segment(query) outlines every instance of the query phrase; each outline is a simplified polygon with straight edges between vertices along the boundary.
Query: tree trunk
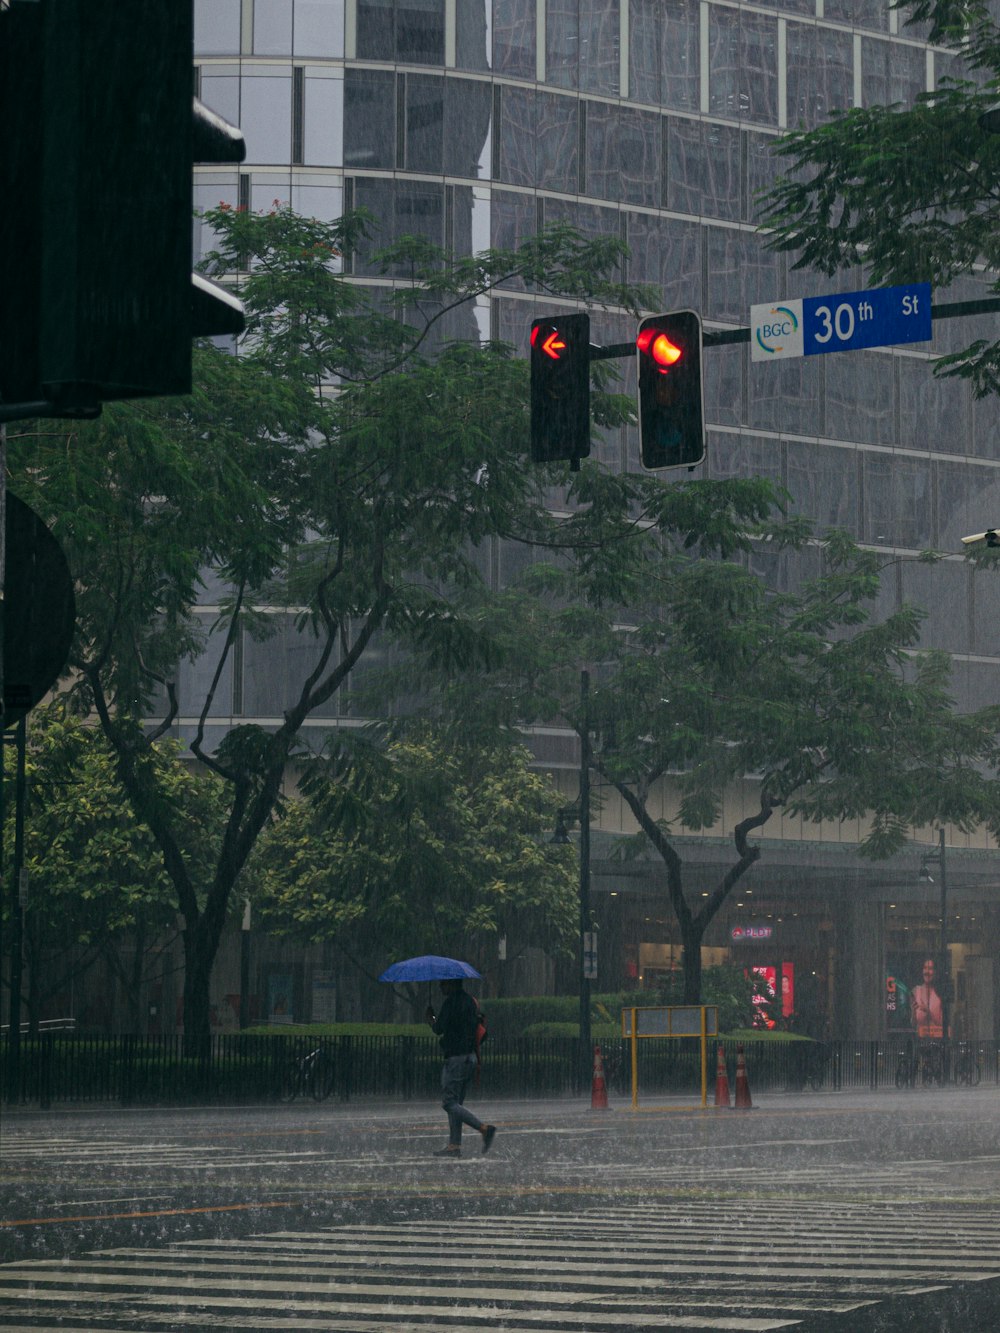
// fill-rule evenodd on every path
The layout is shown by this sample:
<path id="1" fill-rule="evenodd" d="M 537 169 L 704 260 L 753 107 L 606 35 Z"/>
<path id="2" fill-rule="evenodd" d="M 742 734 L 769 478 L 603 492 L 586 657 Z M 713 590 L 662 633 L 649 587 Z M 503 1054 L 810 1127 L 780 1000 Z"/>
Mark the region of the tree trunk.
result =
<path id="1" fill-rule="evenodd" d="M 185 966 L 183 1000 L 184 1055 L 190 1057 L 205 1057 L 210 1049 L 211 1035 L 210 1006 L 210 985 L 216 950 L 206 938 L 205 924 L 203 920 L 187 926 L 184 932 Z"/>
<path id="2" fill-rule="evenodd" d="M 702 970 L 701 944 L 705 928 L 690 918 L 681 921 L 681 928 L 683 952 L 684 987 L 684 1003 L 701 1005 Z"/>

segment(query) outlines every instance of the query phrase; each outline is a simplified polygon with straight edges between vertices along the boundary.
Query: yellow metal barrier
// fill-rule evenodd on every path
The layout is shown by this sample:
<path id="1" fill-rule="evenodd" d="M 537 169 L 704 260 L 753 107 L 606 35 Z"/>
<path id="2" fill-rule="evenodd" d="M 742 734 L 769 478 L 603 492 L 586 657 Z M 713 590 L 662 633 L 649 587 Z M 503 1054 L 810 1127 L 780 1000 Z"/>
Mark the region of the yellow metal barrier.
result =
<path id="1" fill-rule="evenodd" d="M 707 1037 L 718 1035 L 717 1006 L 666 1006 L 662 1007 L 635 1007 L 622 1009 L 622 1036 L 631 1040 L 632 1110 L 638 1109 L 638 1040 L 654 1038 L 699 1038 L 701 1059 L 701 1104 L 703 1108 L 707 1105 Z"/>

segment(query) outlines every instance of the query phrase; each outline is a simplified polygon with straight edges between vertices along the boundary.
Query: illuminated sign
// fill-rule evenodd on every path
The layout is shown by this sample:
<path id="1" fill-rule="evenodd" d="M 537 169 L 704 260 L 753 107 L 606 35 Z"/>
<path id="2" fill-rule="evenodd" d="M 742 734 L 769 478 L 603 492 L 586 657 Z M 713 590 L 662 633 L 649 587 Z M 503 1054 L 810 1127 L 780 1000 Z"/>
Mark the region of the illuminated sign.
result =
<path id="1" fill-rule="evenodd" d="M 731 930 L 731 939 L 735 942 L 755 942 L 772 938 L 773 934 L 773 927 L 769 925 L 762 925 L 758 926 L 734 926 Z"/>

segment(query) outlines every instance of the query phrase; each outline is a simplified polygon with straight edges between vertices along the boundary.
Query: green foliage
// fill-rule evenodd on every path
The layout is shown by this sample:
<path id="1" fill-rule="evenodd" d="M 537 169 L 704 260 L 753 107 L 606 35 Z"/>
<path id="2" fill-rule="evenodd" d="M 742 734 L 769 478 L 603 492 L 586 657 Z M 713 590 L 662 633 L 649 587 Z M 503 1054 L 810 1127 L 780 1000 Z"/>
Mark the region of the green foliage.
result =
<path id="1" fill-rule="evenodd" d="M 562 536 L 546 504 L 547 475 L 528 468 L 527 370 L 505 347 L 477 342 L 474 302 L 497 284 L 518 281 L 546 296 L 636 308 L 644 293 L 616 281 L 622 245 L 606 238 L 589 242 L 565 226 L 544 232 L 520 249 L 457 259 L 412 237 L 385 249 L 377 261 L 397 280 L 390 290 L 346 281 L 339 256 L 370 245 L 363 216 L 319 223 L 278 205 L 261 215 L 220 207 L 206 215 L 218 241 L 206 267 L 223 276 L 238 273 L 249 324 L 237 358 L 207 344 L 196 349 L 193 393 L 187 398 L 108 405 L 99 421 L 28 424 L 7 435 L 11 486 L 49 522 L 66 553 L 76 589 L 78 621 L 64 704 L 98 719 L 114 755 L 115 773 L 136 817 L 150 829 L 185 923 L 185 1032 L 208 1032 L 208 981 L 230 898 L 263 830 L 281 813 L 285 772 L 302 751 L 302 726 L 359 675 L 374 647 L 414 645 L 449 672 L 494 661 L 491 615 L 484 608 L 483 554 L 495 537 L 557 545 Z M 273 706 L 280 722 L 273 728 L 239 727 L 216 749 L 213 726 L 242 636 L 265 638 L 278 625 L 275 609 L 297 619 L 304 636 L 299 676 L 291 675 Z M 175 802 L 161 766 L 149 761 L 149 748 L 183 716 L 191 720 L 190 753 L 225 792 L 225 822 L 210 868 L 195 854 L 200 829 Z M 182 663 L 206 650 L 214 669 L 192 698 L 179 696 Z M 411 868 L 418 878 L 443 858 L 428 833 Z M 197 612 L 202 579 L 212 577 L 215 623 Z M 623 409 L 606 392 L 601 411 L 608 420 Z M 340 808 L 356 818 L 358 798 Z M 620 506 L 619 531 L 631 520 Z"/>
<path id="2" fill-rule="evenodd" d="M 701 996 L 699 947 L 707 926 L 761 851 L 752 838 L 778 807 L 812 822 L 868 819 L 861 850 L 876 858 L 901 849 L 911 828 L 940 819 L 964 830 L 981 825 L 1000 830 L 997 770 L 1000 709 L 958 716 L 950 696 L 948 657 L 918 649 L 922 613 L 909 605 L 880 622 L 871 617 L 881 571 L 877 554 L 858 548 L 845 533 L 831 532 L 820 541 L 820 573 L 790 593 L 769 589 L 747 558 L 764 536 L 773 548 L 802 541 L 802 526 L 785 526 L 769 508 L 777 498 L 767 488 L 721 490 L 711 483 L 690 483 L 638 534 L 615 547 L 616 564 L 598 572 L 587 551 L 529 570 L 493 611 L 502 664 L 490 679 L 452 683 L 445 692 L 468 694 L 462 707 L 447 705 L 457 716 L 546 722 L 559 718 L 589 739 L 592 768 L 620 795 L 637 824 L 636 847 L 661 859 L 684 948 L 686 1000 Z M 756 780 L 759 800 L 732 829 L 733 857 L 711 893 L 689 902 L 675 832 L 712 830 L 720 819 L 725 791 L 751 774 Z M 581 699 L 579 663 L 595 663 L 587 698 Z"/>
<path id="3" fill-rule="evenodd" d="M 742 966 L 733 964 L 706 968 L 702 975 L 701 1004 L 716 1005 L 718 1010 L 718 1029 L 720 1033 L 729 1033 L 740 1028 L 751 1027 L 756 1011 L 755 998 L 768 998 L 761 978 L 752 972 L 748 974 Z M 659 986 L 655 1002 L 664 1005 L 679 1005 L 684 1003 L 684 987 L 683 974 L 677 973 L 672 975 Z"/>
<path id="4" fill-rule="evenodd" d="M 136 819 L 116 777 L 114 756 L 101 731 L 64 712 L 57 703 L 31 712 L 27 749 L 24 859 L 29 885 L 23 932 L 30 971 L 29 1006 L 34 1013 L 50 991 L 57 991 L 101 957 L 115 971 L 134 1001 L 144 960 L 137 957 L 135 967 L 126 970 L 119 953 L 126 936 L 135 946 L 173 928 L 171 883 L 151 830 Z M 192 826 L 185 851 L 193 873 L 204 878 L 214 861 L 222 825 L 221 785 L 177 763 L 177 744 L 161 741 L 147 756 L 168 801 Z M 5 746 L 7 781 L 4 810 L 6 847 L 14 847 L 14 750 Z M 2 907 L 6 915 L 10 905 L 4 894 Z"/>
<path id="5" fill-rule="evenodd" d="M 399 957 L 434 952 L 478 962 L 495 955 L 497 935 L 507 935 L 511 951 L 533 945 L 558 953 L 575 938 L 576 874 L 574 858 L 548 846 L 543 836 L 552 826 L 559 799 L 544 778 L 528 769 L 528 752 L 508 747 L 484 751 L 448 742 L 426 730 L 384 745 L 356 742 L 348 762 L 343 738 L 336 742 L 331 756 L 314 759 L 302 769 L 302 797 L 262 839 L 254 869 L 256 901 L 262 919 L 273 930 L 311 940 L 336 939 L 349 954 L 369 960 L 375 973 Z"/>

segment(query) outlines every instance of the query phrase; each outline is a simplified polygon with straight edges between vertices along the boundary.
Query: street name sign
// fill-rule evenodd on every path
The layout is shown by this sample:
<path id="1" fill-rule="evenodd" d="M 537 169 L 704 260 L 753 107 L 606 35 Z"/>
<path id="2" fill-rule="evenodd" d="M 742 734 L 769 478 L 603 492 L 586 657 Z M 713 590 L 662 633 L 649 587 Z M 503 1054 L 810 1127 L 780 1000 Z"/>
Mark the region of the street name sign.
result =
<path id="1" fill-rule="evenodd" d="M 932 337 L 931 288 L 929 282 L 752 305 L 750 318 L 752 361 L 764 361 L 915 342 L 929 341 Z"/>

